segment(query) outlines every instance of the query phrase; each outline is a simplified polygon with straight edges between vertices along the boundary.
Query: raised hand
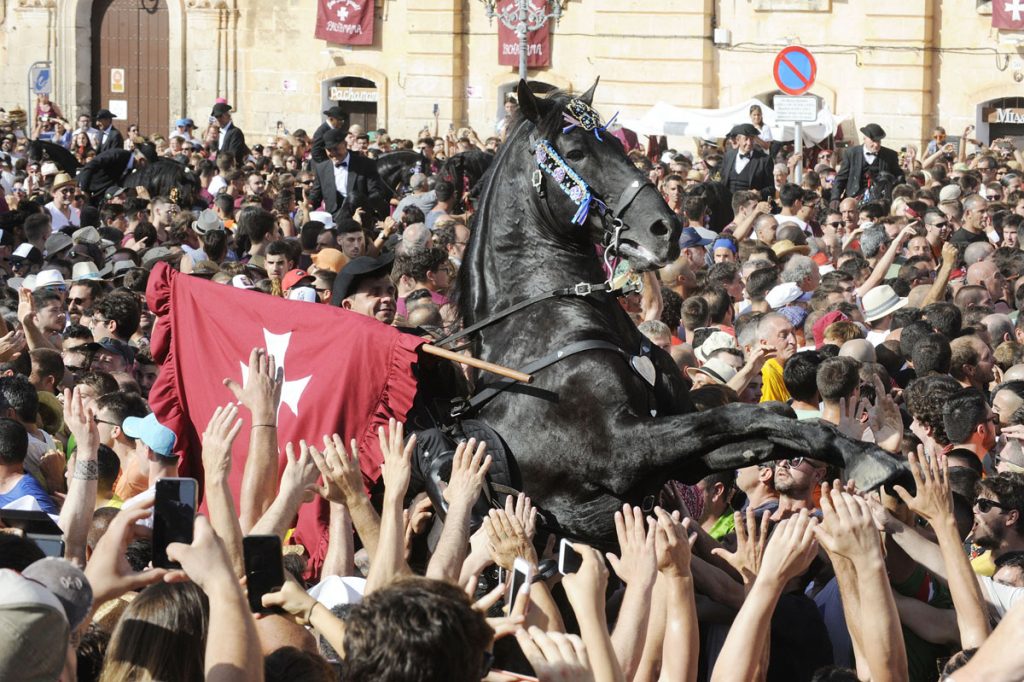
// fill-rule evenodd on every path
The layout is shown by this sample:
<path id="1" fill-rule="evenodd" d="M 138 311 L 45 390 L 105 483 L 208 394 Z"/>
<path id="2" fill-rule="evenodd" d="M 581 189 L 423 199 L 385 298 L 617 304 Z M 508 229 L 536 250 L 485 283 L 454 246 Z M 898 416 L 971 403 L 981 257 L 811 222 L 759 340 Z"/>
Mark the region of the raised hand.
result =
<path id="1" fill-rule="evenodd" d="M 100 441 L 97 424 L 94 420 L 95 414 L 94 408 L 81 392 L 79 385 L 73 389 L 64 389 L 64 420 L 75 439 L 78 449 L 79 457 L 91 455 L 94 460 Z"/>
<path id="2" fill-rule="evenodd" d="M 594 677 L 582 639 L 574 635 L 567 635 L 556 632 L 545 632 L 535 626 L 528 629 L 519 629 L 516 633 L 516 638 L 524 655 L 530 663 L 541 682 L 592 682 Z"/>
<path id="3" fill-rule="evenodd" d="M 579 615 L 585 606 L 603 608 L 605 590 L 607 586 L 608 572 L 600 553 L 595 549 L 587 545 L 579 543 L 573 543 L 572 548 L 582 556 L 582 563 L 580 569 L 575 573 L 564 576 L 562 580 L 562 584 L 575 612 Z"/>
<path id="4" fill-rule="evenodd" d="M 316 462 L 311 455 L 309 446 L 304 440 L 300 440 L 300 452 L 297 457 L 292 443 L 287 443 L 285 448 L 286 456 L 286 464 L 281 477 L 280 491 L 316 491 L 316 483 L 319 473 Z"/>
<path id="5" fill-rule="evenodd" d="M 843 491 L 836 480 L 834 487 L 822 482 L 821 505 L 823 520 L 814 530 L 815 534 L 820 542 L 830 554 L 836 554 L 853 561 L 863 558 L 881 555 L 881 542 L 871 511 L 866 500 L 859 496 Z"/>
<path id="6" fill-rule="evenodd" d="M 713 548 L 711 553 L 723 559 L 733 567 L 741 576 L 745 584 L 751 585 L 761 569 L 762 562 L 769 536 L 771 511 L 764 511 L 758 521 L 753 509 L 748 508 L 745 513 L 735 512 L 734 517 L 737 545 L 735 553 L 723 548 Z"/>
<path id="7" fill-rule="evenodd" d="M 606 556 L 616 574 L 624 583 L 629 584 L 635 580 L 652 580 L 656 574 L 657 566 L 654 544 L 655 525 L 647 526 L 640 508 L 625 504 L 621 511 L 617 511 L 614 516 L 616 531 L 620 549 L 620 557 L 608 552 Z"/>
<path id="8" fill-rule="evenodd" d="M 655 551 L 658 571 L 668 576 L 683 577 L 690 577 L 691 541 L 682 525 L 671 515 L 659 507 L 655 507 L 656 519 L 651 524 L 655 531 Z"/>
<path id="9" fill-rule="evenodd" d="M 26 342 L 24 332 L 20 330 L 14 330 L 6 333 L 0 339 L 0 361 L 7 362 L 16 358 L 26 349 Z"/>
<path id="10" fill-rule="evenodd" d="M 254 348 L 250 355 L 248 375 L 244 387 L 228 377 L 222 381 L 240 403 L 252 412 L 253 424 L 276 424 L 278 407 L 280 402 L 283 383 L 283 371 L 278 369 L 274 357 L 263 348 Z"/>
<path id="11" fill-rule="evenodd" d="M 868 408 L 869 422 L 877 445 L 890 452 L 897 453 L 901 451 L 903 432 L 903 423 L 901 414 L 896 403 L 888 393 L 880 378 L 875 374 L 873 380 L 876 396 L 875 403 Z"/>
<path id="12" fill-rule="evenodd" d="M 537 510 L 532 504 L 530 498 L 523 493 L 519 493 L 513 503 L 513 497 L 510 495 L 506 497 L 505 504 L 505 512 L 510 516 L 515 517 L 522 526 L 528 539 L 532 541 L 535 535 L 536 526 Z"/>
<path id="13" fill-rule="evenodd" d="M 242 421 L 238 414 L 238 408 L 233 402 L 221 407 L 217 407 L 202 436 L 202 458 L 204 470 L 207 476 L 217 475 L 226 476 L 230 473 L 232 448 L 235 440 L 240 432 L 242 425 Z"/>
<path id="14" fill-rule="evenodd" d="M 518 557 L 525 559 L 532 565 L 536 566 L 538 562 L 537 553 L 525 529 L 516 517 L 508 514 L 503 510 L 495 510 L 491 509 L 483 524 L 484 531 L 488 540 L 488 546 L 492 560 L 499 566 L 512 571 L 514 560 Z"/>
<path id="15" fill-rule="evenodd" d="M 17 312 L 18 319 L 22 324 L 26 326 L 35 324 L 35 318 L 36 312 L 31 290 L 24 288 L 19 288 L 18 292 L 19 296 L 19 302 Z"/>
<path id="16" fill-rule="evenodd" d="M 837 427 L 839 431 L 848 437 L 854 440 L 861 440 L 865 429 L 865 425 L 863 419 L 867 406 L 866 400 L 859 400 L 855 401 L 840 397 L 839 399 L 840 417 L 839 423 Z"/>
<path id="17" fill-rule="evenodd" d="M 951 491 L 948 478 L 948 468 L 945 456 L 938 454 L 929 459 L 924 454 L 923 447 L 919 445 L 917 453 L 909 453 L 908 462 L 916 486 L 916 494 L 912 495 L 903 487 L 898 485 L 894 487 L 895 492 L 910 509 L 930 523 L 952 514 L 953 505 Z"/>
<path id="18" fill-rule="evenodd" d="M 317 601 L 310 595 L 290 576 L 286 574 L 286 579 L 280 590 L 262 595 L 261 601 L 264 607 L 277 607 L 289 615 L 293 620 L 301 625 L 308 625 L 311 612 Z"/>
<path id="19" fill-rule="evenodd" d="M 160 581 L 167 573 L 166 569 L 149 569 L 136 573 L 129 564 L 126 553 L 129 543 L 140 537 L 149 538 L 152 530 L 136 524 L 151 514 L 154 502 L 151 500 L 133 509 L 121 511 L 113 517 L 107 529 L 98 542 L 85 569 L 85 573 L 93 590 L 94 606 L 98 606 L 131 591 L 140 590 L 149 585 Z"/>
<path id="20" fill-rule="evenodd" d="M 486 443 L 482 441 L 478 444 L 474 438 L 458 444 L 452 462 L 452 469 L 449 482 L 443 494 L 445 500 L 451 505 L 459 503 L 471 506 L 475 503 L 479 496 L 492 460 L 488 454 L 485 458 Z"/>
<path id="21" fill-rule="evenodd" d="M 169 576 L 179 578 L 182 572 L 209 595 L 215 597 L 218 586 L 236 583 L 236 578 L 223 545 L 205 516 L 197 515 L 195 519 L 193 541 L 190 545 L 182 543 L 170 543 L 167 547 L 167 556 L 181 565 L 181 570 L 172 572 Z"/>
<path id="22" fill-rule="evenodd" d="M 778 524 L 768 543 L 761 561 L 761 572 L 758 578 L 766 578 L 779 581 L 783 584 L 807 570 L 817 551 L 817 543 L 814 536 L 814 530 L 818 522 L 806 509 L 801 509 L 799 514 L 791 516 Z"/>
<path id="23" fill-rule="evenodd" d="M 349 505 L 352 500 L 366 496 L 359 461 L 358 450 L 355 438 L 350 441 L 350 454 L 345 449 L 341 438 L 337 433 L 330 436 L 323 436 L 324 449 L 322 454 L 317 448 L 310 446 L 310 453 L 323 478 L 323 483 L 317 490 L 319 495 L 330 502 Z"/>
<path id="24" fill-rule="evenodd" d="M 386 494 L 404 498 L 411 478 L 411 457 L 415 448 L 416 436 L 412 436 L 405 443 L 404 434 L 404 425 L 390 418 L 387 433 L 383 427 L 378 428 L 378 436 L 381 450 L 384 460 L 381 466 L 382 476 Z"/>

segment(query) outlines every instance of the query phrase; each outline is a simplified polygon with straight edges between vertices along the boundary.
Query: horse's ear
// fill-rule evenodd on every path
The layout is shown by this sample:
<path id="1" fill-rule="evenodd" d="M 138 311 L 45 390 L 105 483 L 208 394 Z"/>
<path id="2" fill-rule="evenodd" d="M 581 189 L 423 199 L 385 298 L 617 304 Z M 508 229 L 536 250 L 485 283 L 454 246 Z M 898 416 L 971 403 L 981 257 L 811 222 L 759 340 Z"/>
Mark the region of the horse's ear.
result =
<path id="1" fill-rule="evenodd" d="M 517 95 L 519 107 L 524 117 L 535 124 L 538 123 L 542 116 L 540 100 L 536 97 L 527 84 L 526 80 L 520 79 L 517 89 Z"/>
<path id="2" fill-rule="evenodd" d="M 589 106 L 593 106 L 593 100 L 597 85 L 600 79 L 600 76 L 598 76 L 593 85 L 584 93 L 578 98 Z"/>

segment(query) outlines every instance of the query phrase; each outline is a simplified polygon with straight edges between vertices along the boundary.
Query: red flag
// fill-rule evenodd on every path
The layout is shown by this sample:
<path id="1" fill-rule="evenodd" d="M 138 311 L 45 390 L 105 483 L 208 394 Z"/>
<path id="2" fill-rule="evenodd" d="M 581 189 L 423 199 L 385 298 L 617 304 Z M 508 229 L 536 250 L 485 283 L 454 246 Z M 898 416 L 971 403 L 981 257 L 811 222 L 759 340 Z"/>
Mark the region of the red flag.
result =
<path id="1" fill-rule="evenodd" d="M 358 442 L 362 472 L 368 484 L 377 478 L 382 460 L 376 430 L 391 417 L 403 422 L 417 391 L 413 368 L 422 339 L 403 333 L 372 318 L 327 305 L 291 301 L 179 274 L 164 263 L 155 265 L 146 290 L 149 307 L 158 317 L 151 342 L 154 356 L 163 366 L 150 394 L 150 404 L 158 419 L 178 435 L 176 450 L 180 457 L 179 475 L 202 478 L 200 437 L 215 409 L 235 399 L 221 381 L 230 377 L 242 384 L 252 348 L 265 347 L 285 371 L 277 437 L 282 451 L 279 471 L 284 471 L 284 444 L 304 439 L 321 447 L 323 434 L 339 433 L 346 444 L 353 438 Z M 314 571 L 318 573 L 327 549 L 328 505 L 321 498 L 302 506 L 294 538 L 308 549 Z M 230 484 L 237 502 L 248 445 L 248 429 L 244 427 L 234 447 Z"/>
<path id="2" fill-rule="evenodd" d="M 1020 31 L 1024 29 L 1024 0 L 993 0 L 992 5 L 992 26 L 999 29 Z"/>
<path id="3" fill-rule="evenodd" d="M 371 45 L 373 41 L 375 0 L 317 0 L 317 20 L 315 38 L 337 44 L 360 45 Z"/>
<path id="4" fill-rule="evenodd" d="M 541 67 L 550 65 L 550 33 L 549 24 L 546 20 L 540 28 L 527 34 L 527 66 L 532 67 Z M 499 19 L 498 29 L 499 65 L 519 67 L 519 42 L 514 28 L 508 28 Z M 514 14 L 517 3 L 513 0 L 507 0 L 499 6 L 498 12 L 508 12 Z M 543 12 L 546 8 L 546 3 L 535 0 L 530 0 L 531 11 Z"/>

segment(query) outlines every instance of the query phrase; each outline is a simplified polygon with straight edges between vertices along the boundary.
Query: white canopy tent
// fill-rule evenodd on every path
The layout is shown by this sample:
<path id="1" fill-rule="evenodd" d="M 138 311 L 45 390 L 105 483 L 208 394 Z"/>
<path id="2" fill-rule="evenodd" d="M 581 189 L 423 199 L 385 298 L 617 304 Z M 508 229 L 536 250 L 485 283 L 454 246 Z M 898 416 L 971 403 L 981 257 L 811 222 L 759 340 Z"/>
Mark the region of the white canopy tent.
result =
<path id="1" fill-rule="evenodd" d="M 717 109 L 693 109 L 677 107 L 660 101 L 641 117 L 634 119 L 618 119 L 622 126 L 644 135 L 686 136 L 712 139 L 725 137 L 734 125 L 750 122 L 748 109 L 755 104 L 761 107 L 765 123 L 770 127 L 773 139 L 779 141 L 793 141 L 795 134 L 794 124 L 777 122 L 774 110 L 759 100 L 753 98 L 732 107 Z M 827 105 L 819 100 L 820 106 L 816 121 L 802 124 L 802 136 L 805 145 L 817 144 L 836 132 L 840 124 L 849 117 L 834 115 Z"/>

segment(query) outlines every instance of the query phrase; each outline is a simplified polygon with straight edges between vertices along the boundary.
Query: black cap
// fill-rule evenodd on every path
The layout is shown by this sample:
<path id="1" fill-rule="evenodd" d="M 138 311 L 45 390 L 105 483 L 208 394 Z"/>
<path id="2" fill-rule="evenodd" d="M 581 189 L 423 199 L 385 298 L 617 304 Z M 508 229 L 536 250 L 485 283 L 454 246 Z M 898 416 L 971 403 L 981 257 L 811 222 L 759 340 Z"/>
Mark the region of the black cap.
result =
<path id="1" fill-rule="evenodd" d="M 149 162 L 155 162 L 159 159 L 154 145 L 150 143 L 141 143 L 136 145 L 135 151 L 139 153 Z"/>
<path id="2" fill-rule="evenodd" d="M 346 142 L 347 132 L 340 129 L 331 129 L 324 132 L 323 140 L 326 148 L 332 148 Z"/>
<path id="3" fill-rule="evenodd" d="M 395 257 L 394 252 L 386 252 L 378 258 L 363 256 L 354 259 L 344 266 L 335 279 L 332 289 L 331 305 L 340 307 L 342 301 L 354 291 L 360 280 L 366 277 L 388 274 Z"/>
<path id="4" fill-rule="evenodd" d="M 112 112 L 107 109 L 101 109 L 95 114 L 94 119 L 98 120 L 105 119 L 109 119 L 113 120 L 115 117 Z"/>
<path id="5" fill-rule="evenodd" d="M 742 135 L 750 137 L 757 137 L 760 135 L 760 131 L 756 127 L 749 123 L 742 123 L 734 126 L 729 132 L 727 137 L 734 137 L 738 135 Z"/>
<path id="6" fill-rule="evenodd" d="M 226 103 L 218 102 L 213 107 L 212 111 L 211 116 L 218 117 L 232 111 L 232 107 Z"/>
<path id="7" fill-rule="evenodd" d="M 886 133 L 878 124 L 870 123 L 860 129 L 860 132 L 870 139 L 876 142 L 879 142 L 886 137 Z"/>
<path id="8" fill-rule="evenodd" d="M 338 119 L 344 119 L 346 115 L 339 105 L 335 105 L 324 111 L 323 112 L 324 115 Z"/>

